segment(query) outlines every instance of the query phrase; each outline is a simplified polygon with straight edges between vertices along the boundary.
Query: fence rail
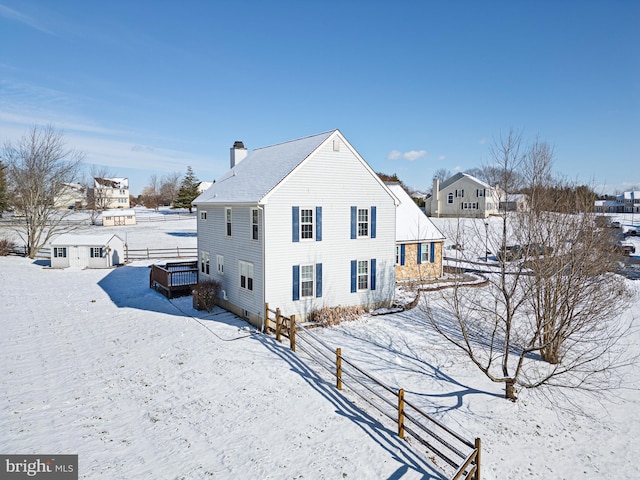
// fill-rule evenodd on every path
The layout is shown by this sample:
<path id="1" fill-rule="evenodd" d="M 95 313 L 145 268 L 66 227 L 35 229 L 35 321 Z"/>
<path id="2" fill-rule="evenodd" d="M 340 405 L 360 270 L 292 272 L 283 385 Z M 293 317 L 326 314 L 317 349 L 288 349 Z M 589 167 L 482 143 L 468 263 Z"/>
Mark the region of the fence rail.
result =
<path id="1" fill-rule="evenodd" d="M 481 440 L 478 438 L 471 442 L 436 420 L 406 399 L 404 389 L 395 389 L 385 384 L 344 356 L 340 347 L 334 350 L 319 337 L 302 324 L 296 324 L 295 316 L 287 317 L 282 315 L 280 309 L 272 310 L 267 303 L 265 309 L 265 327 L 267 331 L 274 329 L 279 342 L 282 335 L 288 336 L 293 352 L 298 348 L 336 379 L 336 389 L 342 390 L 346 384 L 349 390 L 365 401 L 385 417 L 397 425 L 399 438 L 405 438 L 405 431 L 432 453 L 431 460 L 446 474 L 453 480 L 480 480 Z M 273 321 L 269 316 L 269 312 L 276 315 Z"/>
<path id="2" fill-rule="evenodd" d="M 197 248 L 193 247 L 158 248 L 154 248 L 132 249 L 125 245 L 125 262 L 128 262 L 136 260 L 161 259 L 184 258 L 197 258 Z"/>

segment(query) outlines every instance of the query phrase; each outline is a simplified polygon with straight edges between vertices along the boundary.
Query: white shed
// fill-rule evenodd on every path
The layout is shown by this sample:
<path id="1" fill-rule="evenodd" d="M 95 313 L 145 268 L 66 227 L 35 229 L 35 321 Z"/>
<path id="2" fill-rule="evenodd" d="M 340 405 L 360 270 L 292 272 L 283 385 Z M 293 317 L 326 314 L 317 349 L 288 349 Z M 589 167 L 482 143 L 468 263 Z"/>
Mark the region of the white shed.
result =
<path id="1" fill-rule="evenodd" d="M 136 225 L 136 215 L 134 209 L 112 209 L 110 210 L 106 210 L 102 212 L 102 222 L 103 226 Z"/>
<path id="2" fill-rule="evenodd" d="M 125 255 L 125 243 L 120 237 L 114 234 L 103 234 L 97 235 L 83 234 L 62 234 L 51 242 L 51 268 L 58 268 L 74 267 L 83 268 L 109 268 L 124 263 Z"/>

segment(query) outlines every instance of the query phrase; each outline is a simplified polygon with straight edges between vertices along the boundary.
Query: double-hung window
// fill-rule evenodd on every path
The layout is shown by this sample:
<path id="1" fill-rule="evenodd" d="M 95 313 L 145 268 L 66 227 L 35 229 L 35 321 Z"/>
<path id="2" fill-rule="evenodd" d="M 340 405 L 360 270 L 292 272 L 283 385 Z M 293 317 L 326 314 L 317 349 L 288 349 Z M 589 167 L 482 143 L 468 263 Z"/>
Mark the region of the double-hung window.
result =
<path id="1" fill-rule="evenodd" d="M 240 286 L 241 288 L 249 291 L 253 291 L 254 273 L 254 265 L 251 263 L 243 261 L 239 261 L 240 277 Z"/>
<path id="2" fill-rule="evenodd" d="M 259 212 L 257 208 L 252 208 L 251 211 L 251 222 L 252 240 L 258 240 L 259 238 Z"/>
<path id="3" fill-rule="evenodd" d="M 317 206 L 313 208 L 306 207 L 292 206 L 292 242 L 309 241 L 322 241 L 322 206 Z"/>
<path id="4" fill-rule="evenodd" d="M 95 258 L 99 258 L 103 257 L 103 251 L 102 247 L 91 247 L 90 252 L 90 257 Z"/>
<path id="5" fill-rule="evenodd" d="M 226 236 L 232 236 L 232 208 L 230 207 L 225 207 L 226 228 Z"/>
<path id="6" fill-rule="evenodd" d="M 351 206 L 351 239 L 362 238 L 376 238 L 376 213 L 377 209 L 376 206 L 366 207 Z"/>
<path id="7" fill-rule="evenodd" d="M 205 221 L 207 220 L 207 211 L 201 211 L 199 212 L 200 220 Z"/>
<path id="8" fill-rule="evenodd" d="M 372 259 L 368 260 L 351 260 L 351 293 L 361 292 L 367 290 L 376 290 L 376 259 Z"/>
<path id="9" fill-rule="evenodd" d="M 302 208 L 300 211 L 300 236 L 302 240 L 314 238 L 313 233 L 313 224 L 314 226 L 313 217 L 313 210 L 309 209 Z"/>
<path id="10" fill-rule="evenodd" d="M 314 265 L 300 265 L 300 295 L 302 298 L 307 297 L 314 297 L 314 280 L 315 276 L 314 271 Z"/>
<path id="11" fill-rule="evenodd" d="M 363 209 L 359 208 L 357 212 L 357 237 L 369 237 L 369 209 Z"/>
<path id="12" fill-rule="evenodd" d="M 223 275 L 224 273 L 224 256 L 217 253 L 216 258 L 216 265 L 217 273 Z"/>
<path id="13" fill-rule="evenodd" d="M 447 197 L 447 203 L 449 204 L 453 204 L 454 202 L 454 197 L 453 193 L 449 193 Z"/>
<path id="14" fill-rule="evenodd" d="M 209 252 L 201 251 L 200 254 L 200 264 L 201 264 L 200 268 L 202 273 L 208 275 L 210 274 L 210 254 Z"/>
<path id="15" fill-rule="evenodd" d="M 54 250 L 54 257 L 59 258 L 66 258 L 67 256 L 67 248 L 65 247 L 55 247 Z"/>
<path id="16" fill-rule="evenodd" d="M 369 285 L 369 260 L 359 260 L 357 263 L 357 288 L 360 292 L 360 290 L 367 290 Z"/>

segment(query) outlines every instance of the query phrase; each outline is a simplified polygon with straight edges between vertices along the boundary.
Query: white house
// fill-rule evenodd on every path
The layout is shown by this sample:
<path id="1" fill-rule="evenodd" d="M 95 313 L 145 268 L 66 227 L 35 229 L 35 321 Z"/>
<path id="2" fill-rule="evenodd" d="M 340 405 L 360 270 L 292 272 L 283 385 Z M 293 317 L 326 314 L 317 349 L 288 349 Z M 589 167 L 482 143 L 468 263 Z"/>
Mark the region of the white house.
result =
<path id="1" fill-rule="evenodd" d="M 129 183 L 128 178 L 94 178 L 93 201 L 97 209 L 111 209 L 130 208 L 129 193 Z"/>
<path id="2" fill-rule="evenodd" d="M 617 195 L 615 200 L 596 200 L 594 208 L 595 212 L 602 213 L 640 213 L 640 191 L 627 191 L 618 195 Z"/>
<path id="3" fill-rule="evenodd" d="M 63 186 L 58 196 L 54 200 L 54 204 L 55 208 L 63 210 L 66 209 L 81 209 L 87 207 L 87 192 L 85 187 L 79 183 L 65 183 Z"/>
<path id="4" fill-rule="evenodd" d="M 491 215 L 499 213 L 500 196 L 497 189 L 478 179 L 468 174 L 458 173 L 440 184 L 436 177 L 433 181 L 432 197 L 425 199 L 425 210 L 427 215 L 437 217 L 459 217 L 486 218 Z"/>
<path id="5" fill-rule="evenodd" d="M 264 320 L 265 303 L 287 315 L 303 318 L 315 308 L 363 305 L 369 307 L 390 305 L 394 297 L 394 261 L 396 198 L 338 129 L 323 133 L 255 150 L 250 155 L 240 141 L 231 148 L 231 169 L 193 202 L 198 208 L 198 240 L 200 279 L 216 279 L 222 282 L 221 306 L 241 315 L 255 325 L 261 325 Z"/>
<path id="6" fill-rule="evenodd" d="M 83 268 L 109 268 L 124 263 L 125 257 L 125 244 L 121 238 L 113 234 L 92 235 L 88 234 L 63 234 L 54 239 L 51 243 L 51 268 L 58 268 L 74 267 Z"/>
<path id="7" fill-rule="evenodd" d="M 397 282 L 416 281 L 441 277 L 443 272 L 443 246 L 445 237 L 417 205 L 408 193 L 397 183 L 387 183 L 387 185 L 400 202 L 396 211 L 396 224 L 395 273 Z"/>
<path id="8" fill-rule="evenodd" d="M 101 215 L 102 217 L 102 222 L 103 226 L 113 226 L 136 225 L 136 215 L 134 209 L 112 209 L 103 211 Z"/>

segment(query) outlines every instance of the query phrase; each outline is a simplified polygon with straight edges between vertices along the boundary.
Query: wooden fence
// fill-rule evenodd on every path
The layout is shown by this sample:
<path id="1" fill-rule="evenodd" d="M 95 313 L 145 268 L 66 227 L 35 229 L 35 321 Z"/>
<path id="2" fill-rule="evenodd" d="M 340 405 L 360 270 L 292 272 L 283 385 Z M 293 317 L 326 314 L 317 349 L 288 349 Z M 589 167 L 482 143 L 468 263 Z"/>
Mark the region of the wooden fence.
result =
<path id="1" fill-rule="evenodd" d="M 295 316 L 287 317 L 282 315 L 280 309 L 272 310 L 267 303 L 265 309 L 265 331 L 274 331 L 279 342 L 284 335 L 289 338 L 290 347 L 295 353 L 296 347 L 335 377 L 337 390 L 343 390 L 344 385 L 390 420 L 396 424 L 399 437 L 404 439 L 407 432 L 431 452 L 430 458 L 451 480 L 480 480 L 481 448 L 481 440 L 477 437 L 473 443 L 464 438 L 435 419 L 407 400 L 404 389 L 394 389 L 385 384 L 344 356 L 340 347 L 334 350 L 303 324 L 296 324 Z M 271 318 L 269 313 L 275 314 L 275 318 Z"/>
<path id="2" fill-rule="evenodd" d="M 154 248 L 132 249 L 125 245 L 125 263 L 136 260 L 159 259 L 186 258 L 197 258 L 197 248 L 193 247 L 159 248 Z"/>

